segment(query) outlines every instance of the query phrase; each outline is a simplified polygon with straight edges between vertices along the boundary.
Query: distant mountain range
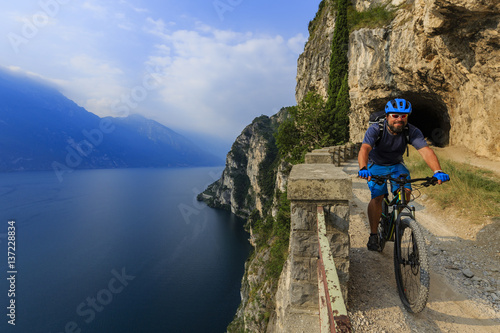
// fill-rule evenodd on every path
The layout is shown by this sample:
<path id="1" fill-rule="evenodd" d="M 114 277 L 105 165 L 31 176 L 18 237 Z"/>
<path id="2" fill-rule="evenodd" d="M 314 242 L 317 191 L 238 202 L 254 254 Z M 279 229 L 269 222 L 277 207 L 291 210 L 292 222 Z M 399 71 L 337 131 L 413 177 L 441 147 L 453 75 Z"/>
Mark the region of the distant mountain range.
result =
<path id="1" fill-rule="evenodd" d="M 148 167 L 184 167 L 224 165 L 223 160 L 201 149 L 186 138 L 155 121 L 136 115 L 120 118 L 109 117 L 101 118 L 79 106 L 45 83 L 0 69 L 0 172 L 31 170 L 53 170 L 63 172 L 78 169 Z"/>

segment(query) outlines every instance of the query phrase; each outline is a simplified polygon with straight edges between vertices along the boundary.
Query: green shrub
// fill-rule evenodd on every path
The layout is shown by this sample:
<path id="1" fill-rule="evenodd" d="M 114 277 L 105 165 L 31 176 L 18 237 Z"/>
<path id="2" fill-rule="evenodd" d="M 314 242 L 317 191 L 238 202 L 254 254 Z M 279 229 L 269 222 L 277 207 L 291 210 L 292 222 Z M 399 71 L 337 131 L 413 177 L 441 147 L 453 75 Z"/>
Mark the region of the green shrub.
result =
<path id="1" fill-rule="evenodd" d="M 271 218 L 272 224 L 272 232 L 270 236 L 273 240 L 270 252 L 269 260 L 265 264 L 268 279 L 278 279 L 280 275 L 288 255 L 288 250 L 290 231 L 290 225 L 291 221 L 290 212 L 290 202 L 287 198 L 287 192 L 281 193 L 277 190 L 277 195 L 279 198 L 278 212 L 276 218 Z"/>
<path id="2" fill-rule="evenodd" d="M 259 172 L 257 181 L 261 189 L 261 201 L 267 205 L 265 206 L 269 206 L 273 203 L 269 199 L 273 197 L 276 178 L 277 170 L 277 164 L 279 161 L 279 153 L 278 148 L 276 144 L 276 140 L 272 132 L 264 134 L 265 139 L 266 137 L 267 142 L 265 146 L 266 149 L 266 153 L 265 157 L 259 165 Z M 267 211 L 268 207 L 264 210 Z"/>
<path id="3" fill-rule="evenodd" d="M 322 0 L 319 5 L 318 10 L 316 14 L 314 19 L 310 21 L 308 27 L 309 35 L 312 36 L 317 25 L 317 22 L 322 13 L 323 9 L 325 5 L 325 0 Z"/>
<path id="4" fill-rule="evenodd" d="M 490 216 L 488 217 L 500 218 L 500 182 L 487 171 L 467 164 L 440 158 L 441 166 L 446 173 L 450 175 L 451 181 L 445 183 L 440 186 L 435 186 L 419 190 L 433 200 L 443 209 L 449 209 L 456 213 L 470 218 L 474 222 L 482 221 L 480 217 Z M 416 151 L 411 149 L 410 157 L 405 159 L 406 162 L 413 178 L 431 176 L 432 172 Z"/>
<path id="5" fill-rule="evenodd" d="M 276 136 L 276 142 L 279 149 L 279 154 L 285 161 L 293 164 L 302 163 L 304 160 L 305 153 L 311 150 L 328 144 L 330 139 L 329 126 L 326 121 L 327 116 L 326 111 L 325 102 L 319 94 L 313 91 L 309 91 L 297 107 L 289 108 L 289 118 L 282 122 L 278 129 Z"/>
<path id="6" fill-rule="evenodd" d="M 377 28 L 386 26 L 391 23 L 395 16 L 395 9 L 390 9 L 387 4 L 374 7 L 365 11 L 358 12 L 353 6 L 349 6 L 348 13 L 349 31 L 353 32 L 352 31 L 363 28 Z"/>
<path id="7" fill-rule="evenodd" d="M 230 153 L 231 153 L 236 164 L 241 168 L 246 168 L 247 164 L 248 164 L 248 160 L 244 150 L 240 145 L 235 142 L 232 147 Z"/>
<path id="8" fill-rule="evenodd" d="M 290 116 L 280 125 L 276 136 L 276 140 L 280 155 L 285 161 L 294 164 L 303 162 L 305 153 L 315 148 L 346 143 L 349 138 L 349 115 L 350 105 L 348 79 L 348 60 L 347 56 L 349 36 L 347 11 L 349 0 L 337 0 L 336 5 L 338 11 L 337 15 L 332 44 L 332 53 L 330 61 L 328 96 L 326 103 L 316 91 L 309 91 L 298 105 L 288 110 Z M 325 3 L 319 5 L 322 10 Z"/>
<path id="9" fill-rule="evenodd" d="M 231 176 L 234 180 L 234 198 L 238 207 L 242 207 L 244 205 L 250 186 L 250 180 L 246 173 L 239 172 L 235 172 L 231 174 Z"/>
<path id="10" fill-rule="evenodd" d="M 327 131 L 330 136 L 329 144 L 341 144 L 347 141 L 349 136 L 349 119 L 348 117 L 350 105 L 347 82 L 348 70 L 348 57 L 347 57 L 349 38 L 348 20 L 347 9 L 350 2 L 347 0 L 338 0 L 337 7 L 338 8 L 332 44 L 332 53 L 330 61 L 330 67 L 328 93 L 328 99 L 326 105 L 326 112 L 327 116 L 326 121 Z"/>

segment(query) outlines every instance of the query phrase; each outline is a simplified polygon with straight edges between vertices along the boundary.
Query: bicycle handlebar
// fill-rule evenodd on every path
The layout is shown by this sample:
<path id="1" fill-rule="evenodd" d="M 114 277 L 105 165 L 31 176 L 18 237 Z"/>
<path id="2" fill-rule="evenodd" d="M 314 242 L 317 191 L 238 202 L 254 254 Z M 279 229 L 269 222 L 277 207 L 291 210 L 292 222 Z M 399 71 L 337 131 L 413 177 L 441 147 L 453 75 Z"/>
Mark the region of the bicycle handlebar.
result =
<path id="1" fill-rule="evenodd" d="M 435 185 L 438 183 L 438 179 L 435 177 L 416 178 L 412 179 L 407 179 L 408 174 L 402 174 L 397 178 L 392 177 L 389 175 L 384 176 L 380 176 L 372 175 L 371 178 L 376 180 L 374 181 L 379 185 L 383 184 L 386 180 L 392 181 L 398 184 L 399 185 L 404 185 L 409 183 L 422 182 L 421 186 L 427 187 L 431 185 Z"/>

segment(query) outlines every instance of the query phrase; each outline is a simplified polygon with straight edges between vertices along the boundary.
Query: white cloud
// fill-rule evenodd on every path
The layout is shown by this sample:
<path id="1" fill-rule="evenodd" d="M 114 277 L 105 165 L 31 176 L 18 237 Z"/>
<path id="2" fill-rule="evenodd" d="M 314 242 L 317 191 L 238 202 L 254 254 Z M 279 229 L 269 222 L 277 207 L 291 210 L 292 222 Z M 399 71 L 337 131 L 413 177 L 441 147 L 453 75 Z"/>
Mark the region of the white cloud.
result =
<path id="1" fill-rule="evenodd" d="M 132 9 L 138 13 L 149 13 L 150 11 L 148 9 L 144 8 L 137 8 L 135 7 Z"/>
<path id="2" fill-rule="evenodd" d="M 288 40 L 287 44 L 290 49 L 297 54 L 300 54 L 304 49 L 306 41 L 307 43 L 307 38 L 302 35 L 303 34 L 298 34 Z"/>
<path id="3" fill-rule="evenodd" d="M 271 115 L 280 107 L 295 104 L 293 99 L 296 69 L 296 50 L 290 50 L 290 45 L 295 46 L 295 40 L 286 42 L 281 36 L 256 36 L 246 33 L 239 33 L 214 29 L 206 25 L 197 25 L 197 30 L 181 30 L 170 32 L 163 23 L 151 19 L 147 22 L 153 26 L 146 30 L 161 38 L 163 43 L 157 46 L 157 53 L 149 58 L 148 64 L 162 69 L 165 79 L 159 92 L 164 108 L 150 115 L 171 127 L 200 132 L 226 138 L 234 138 L 254 117 L 263 114 Z M 299 35 L 296 40 L 301 40 Z"/>
<path id="4" fill-rule="evenodd" d="M 137 10 L 127 3 L 123 1 L 121 3 L 126 5 L 132 8 L 122 8 L 105 7 L 104 5 L 96 3 L 92 0 L 86 0 L 81 6 L 81 8 L 90 12 L 95 19 L 99 20 L 104 24 L 113 25 L 123 30 L 129 31 L 133 31 L 136 27 L 132 19 L 131 20 L 123 10 L 130 12 L 131 9 L 137 14 Z"/>
<path id="5" fill-rule="evenodd" d="M 127 6 L 137 13 L 149 13 L 150 11 L 149 9 L 145 8 L 143 8 L 137 7 L 127 1 L 123 0 L 120 0 L 120 3 Z"/>
<path id="6" fill-rule="evenodd" d="M 73 56 L 66 65 L 65 70 L 71 76 L 61 86 L 62 91 L 66 96 L 85 108 L 90 111 L 100 116 L 105 116 L 110 115 L 111 106 L 127 91 L 125 86 L 127 81 L 124 71 L 111 62 L 93 57 L 84 53 L 83 55 Z"/>
<path id="7" fill-rule="evenodd" d="M 117 26 L 121 29 L 129 31 L 133 31 L 134 28 L 133 25 L 124 23 L 119 23 Z"/>
<path id="8" fill-rule="evenodd" d="M 115 67 L 111 64 L 105 61 L 99 60 L 90 56 L 86 55 L 73 56 L 75 57 L 70 59 L 70 63 L 73 69 L 80 72 L 81 74 L 86 75 L 93 76 L 97 75 L 102 76 L 111 76 L 116 75 L 123 74 L 123 71 L 119 68 Z"/>
<path id="9" fill-rule="evenodd" d="M 176 26 L 174 25 L 176 24 L 172 22 L 168 23 L 165 23 L 162 19 L 158 19 L 156 20 L 150 17 L 149 16 L 146 20 L 146 26 L 143 28 L 144 32 L 154 35 L 161 38 L 168 38 L 168 27 Z"/>
<path id="10" fill-rule="evenodd" d="M 82 4 L 82 8 L 86 10 L 91 11 L 95 17 L 102 18 L 106 18 L 108 12 L 106 8 L 92 1 L 86 1 Z"/>
<path id="11" fill-rule="evenodd" d="M 135 29 L 135 25 L 132 21 L 128 19 L 127 15 L 124 13 L 116 13 L 114 16 L 117 22 L 117 26 L 121 29 L 129 31 L 133 31 Z"/>
<path id="12" fill-rule="evenodd" d="M 38 73 L 23 70 L 23 69 L 17 66 L 5 66 L 5 68 L 6 68 L 13 72 L 25 75 L 35 80 L 41 80 L 41 81 L 49 84 L 53 84 L 55 87 L 59 87 L 64 85 L 68 83 L 67 82 L 63 80 L 50 78 L 44 76 Z M 1 65 L 0 68 L 2 67 Z"/>

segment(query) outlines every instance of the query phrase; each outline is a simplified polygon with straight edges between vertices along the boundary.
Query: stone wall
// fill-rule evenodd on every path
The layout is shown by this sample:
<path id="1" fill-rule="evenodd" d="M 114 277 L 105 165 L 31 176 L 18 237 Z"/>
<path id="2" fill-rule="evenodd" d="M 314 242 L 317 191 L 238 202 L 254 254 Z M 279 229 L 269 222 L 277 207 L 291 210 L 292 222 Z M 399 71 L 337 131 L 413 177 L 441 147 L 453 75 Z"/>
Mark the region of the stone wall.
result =
<path id="1" fill-rule="evenodd" d="M 268 332 L 319 332 L 318 256 L 319 252 L 317 222 L 318 224 L 318 206 L 323 206 L 325 211 L 326 233 L 330 243 L 330 248 L 338 274 L 344 299 L 347 300 L 347 284 L 349 277 L 349 201 L 352 196 L 352 186 L 351 179 L 339 168 L 332 163 L 326 164 L 307 164 L 295 165 L 292 170 L 288 182 L 288 197 L 291 201 L 291 229 L 289 251 L 289 255 L 281 275 L 276 300 L 276 310 L 274 318 L 269 323 Z M 317 154 L 325 154 L 318 151 Z"/>

